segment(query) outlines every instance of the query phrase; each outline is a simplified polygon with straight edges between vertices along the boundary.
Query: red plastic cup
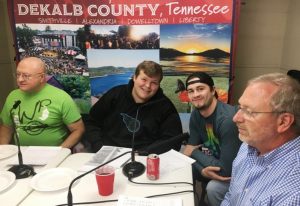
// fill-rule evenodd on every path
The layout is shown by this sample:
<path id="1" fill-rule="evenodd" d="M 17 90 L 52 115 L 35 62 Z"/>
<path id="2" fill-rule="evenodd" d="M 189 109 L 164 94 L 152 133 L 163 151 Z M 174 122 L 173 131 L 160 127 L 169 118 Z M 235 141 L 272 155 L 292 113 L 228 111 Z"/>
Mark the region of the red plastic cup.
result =
<path id="1" fill-rule="evenodd" d="M 95 171 L 96 173 L 96 178 L 98 189 L 99 194 L 103 196 L 107 196 L 113 193 L 115 171 L 114 167 L 108 165 L 104 165 L 106 166 L 101 167 Z"/>

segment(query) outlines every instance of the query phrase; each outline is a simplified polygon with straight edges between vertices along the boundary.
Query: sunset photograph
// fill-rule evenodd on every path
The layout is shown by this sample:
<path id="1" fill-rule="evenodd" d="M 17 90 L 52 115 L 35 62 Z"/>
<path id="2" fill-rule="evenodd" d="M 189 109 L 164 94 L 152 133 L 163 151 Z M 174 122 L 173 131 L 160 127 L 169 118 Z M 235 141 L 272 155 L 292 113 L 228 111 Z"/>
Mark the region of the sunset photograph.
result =
<path id="1" fill-rule="evenodd" d="M 162 25 L 160 31 L 160 57 L 162 66 L 167 73 L 187 74 L 191 72 L 204 71 L 215 76 L 219 76 L 228 77 L 230 68 L 230 56 L 231 34 L 231 25 L 227 24 L 187 24 L 185 25 Z"/>
<path id="2" fill-rule="evenodd" d="M 184 53 L 190 54 L 202 52 L 208 50 L 217 48 L 226 52 L 230 52 L 231 32 L 231 24 L 183 24 L 181 25 L 162 25 L 160 29 L 161 43 L 161 48 L 172 48 Z"/>

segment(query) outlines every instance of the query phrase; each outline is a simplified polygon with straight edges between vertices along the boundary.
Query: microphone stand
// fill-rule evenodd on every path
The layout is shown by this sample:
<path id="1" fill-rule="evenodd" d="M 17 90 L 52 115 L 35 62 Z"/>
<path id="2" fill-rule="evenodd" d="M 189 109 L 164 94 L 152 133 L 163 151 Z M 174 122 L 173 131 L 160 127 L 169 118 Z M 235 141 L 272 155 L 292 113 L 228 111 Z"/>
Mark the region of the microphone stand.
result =
<path id="1" fill-rule="evenodd" d="M 107 164 L 127 154 L 131 152 L 132 151 L 127 151 L 129 152 L 125 152 L 114 158 L 94 168 L 80 175 L 73 179 L 69 185 L 68 191 L 68 195 L 67 198 L 68 204 L 66 205 L 71 206 L 73 205 L 73 200 L 72 193 L 71 188 L 72 190 L 72 186 L 77 180 L 90 173 Z"/>
<path id="2" fill-rule="evenodd" d="M 79 179 L 90 173 L 107 164 L 129 153 L 133 154 L 134 156 L 134 150 L 130 151 L 128 151 L 123 153 L 116 157 L 92 169 L 78 176 L 71 181 L 68 188 L 67 203 L 68 206 L 72 206 L 73 205 L 73 201 L 72 192 L 71 190 L 74 183 Z M 170 140 L 164 141 L 161 143 L 153 145 L 153 147 L 157 147 L 161 146 L 168 145 L 173 142 L 176 142 L 181 141 L 188 138 L 189 137 L 188 133 L 184 133 L 174 137 Z M 127 164 L 123 167 L 123 174 L 124 172 L 124 168 L 126 165 L 130 165 L 128 167 L 136 172 L 136 171 L 140 171 L 140 166 L 141 164 L 145 171 L 145 167 L 142 163 L 138 162 L 136 162 L 133 158 L 133 161 Z M 131 172 L 130 170 L 127 174 L 131 176 L 127 176 L 130 182 L 131 181 L 132 182 L 131 178 L 134 177 Z M 67 204 L 62 204 L 58 206 L 62 206 Z M 147 151 L 144 151 L 144 153 L 147 153 Z M 170 184 L 174 184 L 176 183 L 172 183 Z M 75 203 L 76 205 L 79 203 Z M 165 183 L 160 183 L 163 184 Z"/>
<path id="3" fill-rule="evenodd" d="M 13 172 L 15 175 L 17 180 L 18 179 L 26 178 L 28 177 L 36 174 L 32 166 L 26 165 L 23 164 L 23 160 L 21 151 L 19 138 L 18 134 L 14 120 L 14 116 L 13 115 L 12 110 L 17 108 L 21 102 L 20 100 L 18 101 L 16 101 L 13 107 L 10 111 L 10 114 L 12 121 L 15 139 L 17 144 L 18 150 L 18 159 L 19 165 L 15 165 L 10 168 L 9 171 Z"/>
<path id="4" fill-rule="evenodd" d="M 143 105 L 140 107 L 138 107 L 136 114 L 134 125 L 134 128 L 132 138 L 132 145 L 131 158 L 131 162 L 127 163 L 123 168 L 122 170 L 123 174 L 127 177 L 129 177 L 133 178 L 139 176 L 143 174 L 145 170 L 145 166 L 142 163 L 135 161 L 135 153 L 134 148 L 135 134 L 137 129 L 136 126 L 138 119 L 138 114 L 140 109 Z"/>

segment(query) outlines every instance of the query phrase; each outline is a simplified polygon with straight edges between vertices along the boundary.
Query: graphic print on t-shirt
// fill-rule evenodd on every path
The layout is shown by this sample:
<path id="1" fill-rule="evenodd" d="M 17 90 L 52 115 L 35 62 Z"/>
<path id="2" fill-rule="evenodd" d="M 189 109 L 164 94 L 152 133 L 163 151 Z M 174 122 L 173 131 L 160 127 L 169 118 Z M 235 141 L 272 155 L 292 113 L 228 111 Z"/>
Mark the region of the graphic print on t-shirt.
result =
<path id="1" fill-rule="evenodd" d="M 137 132 L 140 128 L 140 121 L 124 113 L 120 113 L 121 117 L 122 115 L 123 121 L 125 124 L 129 132 L 134 133 L 132 132 Z"/>
<path id="2" fill-rule="evenodd" d="M 203 146 L 202 150 L 208 149 L 209 150 L 209 154 L 215 156 L 213 157 L 219 158 L 220 152 L 219 144 L 219 140 L 214 134 L 213 129 L 213 125 L 209 123 L 206 123 L 206 127 L 207 137 L 208 138 L 204 143 L 204 148 Z M 207 151 L 204 153 L 208 153 Z"/>
<path id="3" fill-rule="evenodd" d="M 31 108 L 35 108 L 31 111 L 22 111 L 21 103 L 15 110 L 14 113 L 14 121 L 17 128 L 17 129 L 21 129 L 25 132 L 30 135 L 36 135 L 40 134 L 49 126 L 43 122 L 49 117 L 49 112 L 47 108 L 51 103 L 51 99 L 44 99 L 46 100 L 41 100 L 37 101 L 35 105 Z"/>

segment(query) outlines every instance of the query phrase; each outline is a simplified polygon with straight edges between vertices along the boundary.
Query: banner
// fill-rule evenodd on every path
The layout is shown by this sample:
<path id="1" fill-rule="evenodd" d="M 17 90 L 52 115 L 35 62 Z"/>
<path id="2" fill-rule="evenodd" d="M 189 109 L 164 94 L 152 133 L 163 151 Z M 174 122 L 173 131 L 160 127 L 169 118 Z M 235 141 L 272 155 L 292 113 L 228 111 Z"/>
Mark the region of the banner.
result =
<path id="1" fill-rule="evenodd" d="M 191 112 L 191 106 L 184 87 L 185 80 L 188 74 L 198 71 L 204 71 L 211 75 L 215 82 L 220 99 L 224 102 L 228 101 L 229 84 L 233 75 L 232 58 L 234 51 L 233 45 L 235 25 L 236 20 L 234 18 L 236 6 L 235 0 L 154 0 L 150 1 L 140 0 L 125 1 L 121 0 L 48 0 L 8 0 L 8 5 L 11 12 L 11 20 L 14 30 L 18 59 L 28 56 L 36 56 L 42 58 L 47 65 L 48 82 L 67 91 L 74 98 L 82 113 L 88 113 L 90 106 L 94 103 L 108 90 L 114 86 L 127 83 L 132 76 L 137 65 L 144 60 L 152 60 L 161 64 L 164 74 L 161 86 L 165 93 L 173 102 L 180 113 Z"/>

